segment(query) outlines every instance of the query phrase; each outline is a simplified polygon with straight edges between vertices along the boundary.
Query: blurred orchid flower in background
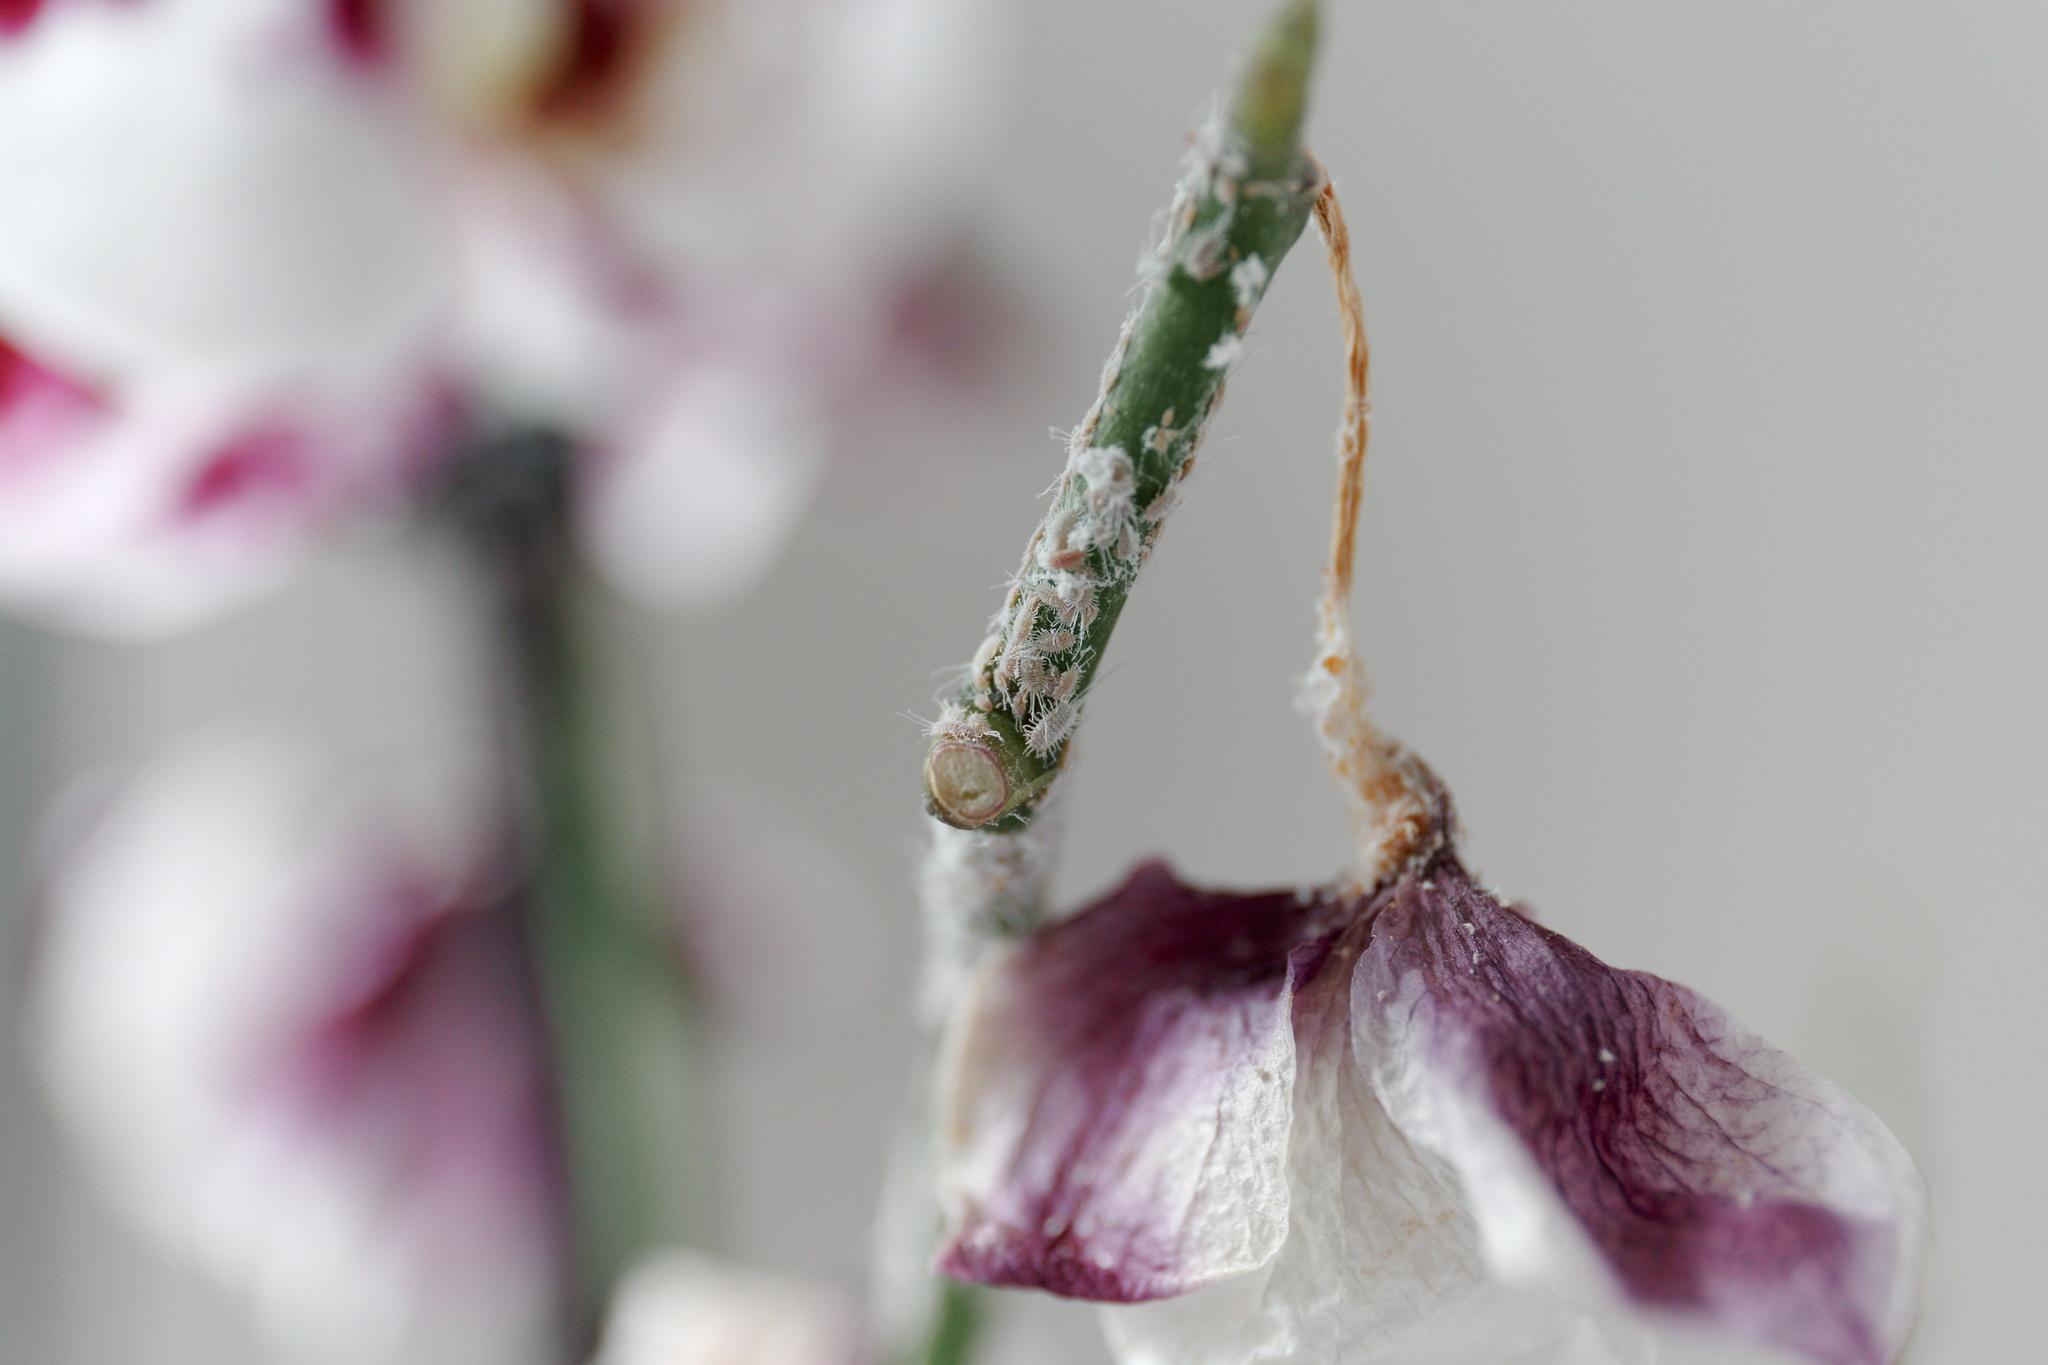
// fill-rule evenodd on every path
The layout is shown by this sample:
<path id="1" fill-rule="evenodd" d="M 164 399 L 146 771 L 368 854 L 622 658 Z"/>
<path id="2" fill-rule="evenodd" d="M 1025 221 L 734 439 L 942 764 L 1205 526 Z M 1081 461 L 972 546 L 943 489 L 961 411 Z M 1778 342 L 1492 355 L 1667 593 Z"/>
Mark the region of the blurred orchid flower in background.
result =
<path id="1" fill-rule="evenodd" d="M 53 818 L 33 972 L 32 1035 L 47 1094 L 120 1214 L 252 1307 L 258 1328 L 283 1360 L 498 1365 L 558 1359 L 565 1183 L 542 1014 L 519 925 L 525 869 L 505 838 L 480 829 L 481 783 L 440 771 L 348 776 L 277 739 L 215 735 L 192 739 L 124 780 L 90 782 Z M 600 1365 L 849 1364 L 862 1358 L 864 1324 L 843 1292 L 736 1269 L 696 1251 L 652 1257 L 615 1290 Z M 720 858 L 677 873 L 693 912 L 672 924 L 679 953 L 693 933 L 736 975 L 801 997 L 775 1011 L 717 996 L 723 1026 L 826 1025 L 833 1011 L 860 1008 L 823 963 L 763 962 L 767 943 L 717 948 L 714 941 L 816 895 L 849 893 L 840 869 L 799 837 L 767 841 L 761 824 L 723 813 Z M 693 1134 L 678 1127 L 660 1140 L 685 1147 Z"/>
<path id="2" fill-rule="evenodd" d="M 941 1195 L 949 1225 L 940 1268 L 962 1279 L 1134 1306 L 1105 1311 L 1112 1345 L 1132 1365 L 1243 1362 L 1577 1365 L 1654 1359 L 1653 1326 L 1709 1330 L 1741 1346 L 1739 1357 L 1875 1365 L 1892 1360 L 1911 1321 L 1924 1223 L 1923 1192 L 1909 1157 L 1871 1113 L 1680 985 L 1612 968 L 1474 884 L 1450 842 L 1367 896 L 1348 890 L 1239 894 L 1198 891 L 1151 863 L 1095 905 L 1009 948 L 982 972 L 955 1020 L 944 1082 Z"/>
<path id="3" fill-rule="evenodd" d="M 432 453 L 447 448 L 455 433 L 452 411 L 433 394 L 396 391 L 278 390 L 253 401 L 194 378 L 156 377 L 123 389 L 92 387 L 60 374 L 0 343 L 0 599 L 77 627 L 117 635 L 153 632 L 192 620 L 277 580 L 314 535 L 346 514 L 391 507 Z"/>
<path id="4" fill-rule="evenodd" d="M 625 1277 L 619 1289 L 595 1365 L 856 1365 L 864 1359 L 857 1313 L 847 1297 L 827 1287 L 732 1266 L 695 1253 L 673 1252 L 648 1260 Z"/>
<path id="5" fill-rule="evenodd" d="M 988 105 L 989 3 L 905 0 L 608 3 L 604 0 L 153 0 L 145 5 L 64 0 L 7 7 L 0 28 L 0 552 L 0 594 L 69 623 L 139 632 L 176 626 L 275 577 L 321 525 L 418 488 L 458 431 L 544 425 L 577 445 L 587 543 L 616 581 L 667 602 L 711 598 L 748 582 L 791 526 L 848 406 L 889 373 L 907 299 L 944 249 Z"/>
<path id="6" fill-rule="evenodd" d="M 200 741 L 75 807 L 49 867 L 34 979 L 33 1038 L 53 1105 L 125 1214 L 249 1301 L 274 1349 L 300 1360 L 506 1362 L 546 1359 L 562 1256 L 561 1178 L 530 967 L 521 959 L 512 874 L 477 875 L 492 845 L 457 827 L 444 791 L 342 790 L 304 755 L 252 741 Z"/>

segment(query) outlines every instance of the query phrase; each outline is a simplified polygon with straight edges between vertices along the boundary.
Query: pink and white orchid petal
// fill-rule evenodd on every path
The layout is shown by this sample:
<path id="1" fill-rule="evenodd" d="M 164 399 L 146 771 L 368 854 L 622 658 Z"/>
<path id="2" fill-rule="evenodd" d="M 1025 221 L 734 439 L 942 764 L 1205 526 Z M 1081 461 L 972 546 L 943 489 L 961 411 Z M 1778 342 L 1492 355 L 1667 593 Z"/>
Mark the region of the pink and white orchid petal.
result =
<path id="1" fill-rule="evenodd" d="M 0 0 L 0 40 L 17 37 L 28 29 L 43 9 L 43 0 Z"/>
<path id="2" fill-rule="evenodd" d="M 402 107 L 348 59 L 326 6 L 297 0 L 149 0 L 145 3 L 61 3 L 0 45 L 0 326 L 70 364 L 123 375 L 175 364 L 247 381 L 285 372 L 357 372 L 418 341 L 440 305 L 445 249 L 435 201 Z"/>
<path id="3" fill-rule="evenodd" d="M 858 1357 L 858 1317 L 846 1296 L 829 1288 L 732 1266 L 698 1254 L 671 1252 L 638 1266 L 626 1276 L 618 1290 L 595 1365 L 852 1365 Z"/>
<path id="4" fill-rule="evenodd" d="M 558 1197 L 525 976 L 500 907 L 445 857 L 369 837 L 311 763 L 271 747 L 201 746 L 141 774 L 88 807 L 53 864 L 35 966 L 33 1040 L 54 1105 L 121 1208 L 166 1247 L 192 1258 L 249 1303 L 283 1359 L 359 1365 L 523 1365 L 542 1356 L 556 1271 Z M 426 828 L 442 808 L 407 800 L 409 832 Z M 379 811 L 390 820 L 392 792 L 378 792 Z"/>
<path id="5" fill-rule="evenodd" d="M 460 238 L 453 322 L 446 341 L 483 402 L 500 410 L 586 432 L 605 432 L 631 416 L 670 380 L 682 325 L 675 303 L 579 197 L 566 189 L 551 168 L 511 154 L 473 156 L 458 172 L 453 221 Z M 716 327 L 716 317 L 697 322 Z"/>
<path id="6" fill-rule="evenodd" d="M 178 628 L 256 594 L 276 582 L 334 520 L 387 503 L 412 480 L 424 449 L 437 443 L 451 415 L 446 395 L 419 381 L 405 390 L 299 392 L 285 387 L 256 394 L 177 372 L 120 389 L 81 382 L 0 343 L 0 597 L 12 608 L 48 621 L 104 634 L 139 637 Z"/>
<path id="7" fill-rule="evenodd" d="M 501 133 L 531 121 L 539 111 L 534 107 L 552 74 L 575 62 L 580 16 L 589 11 L 640 13 L 659 8 L 666 0 L 647 6 L 635 0 L 623 5 L 602 0 L 430 0 L 352 0 L 382 9 L 380 56 L 397 69 L 420 103 L 432 109 L 440 122 L 472 134 Z"/>
<path id="8" fill-rule="evenodd" d="M 624 588 L 663 604 L 712 603 L 752 583 L 792 531 L 854 397 L 877 384 L 900 290 L 953 220 L 934 206 L 962 184 L 960 155 L 990 102 L 990 44 L 976 41 L 998 5 L 942 0 L 767 0 L 713 3 L 621 10 L 610 28 L 592 19 L 611 7 L 569 5 L 571 46 L 597 54 L 572 61 L 589 89 L 469 162 L 461 188 L 462 274 L 454 343 L 493 401 L 535 407 L 592 439 L 601 452 L 585 502 L 596 558 Z"/>
<path id="9" fill-rule="evenodd" d="M 648 29 L 653 49 L 639 79 L 625 136 L 579 167 L 591 195 L 636 251 L 668 279 L 782 277 L 795 292 L 844 286 L 856 276 L 887 284 L 947 229 L 947 206 L 973 178 L 972 153 L 985 146 L 999 91 L 1001 3 L 956 0 L 725 0 L 689 6 Z"/>
<path id="10" fill-rule="evenodd" d="M 1285 1180 L 1296 1060 L 1290 1008 L 1303 953 L 1313 959 L 1317 908 L 1288 892 L 1263 895 L 1210 895 L 1185 888 L 1162 864 L 1150 864 L 1097 904 L 1009 950 L 980 973 L 949 1038 L 941 1083 L 939 1185 L 946 1230 L 940 1272 L 979 1283 L 1038 1287 L 1069 1296 L 1130 1303 L 1180 1294 L 1263 1266 L 1278 1252 L 1287 1229 L 1290 1194 Z"/>
<path id="11" fill-rule="evenodd" d="M 585 527 L 596 560 L 620 585 L 654 602 L 686 606 L 713 604 L 750 586 L 771 566 L 808 506 L 831 438 L 830 419 L 800 373 L 711 359 L 684 369 L 650 409 L 615 431 L 607 463 L 593 471 Z"/>
<path id="12" fill-rule="evenodd" d="M 1404 878 L 1384 897 L 1354 981 L 1353 1014 L 1360 1063 L 1400 1132 L 1456 1172 L 1491 1269 L 1507 1283 L 1601 1293 L 1828 1365 L 1882 1365 L 1898 1351 L 1913 1310 L 1924 1198 L 1910 1160 L 1882 1124 L 1843 1092 L 1746 1032 L 1693 992 L 1651 975 L 1613 970 L 1570 941 L 1531 922 L 1476 886 L 1452 857 Z"/>
<path id="13" fill-rule="evenodd" d="M 87 385 L 9 344 L 0 336 L 0 479 L 42 460 L 49 450 L 67 447 L 101 420 L 104 404 Z"/>

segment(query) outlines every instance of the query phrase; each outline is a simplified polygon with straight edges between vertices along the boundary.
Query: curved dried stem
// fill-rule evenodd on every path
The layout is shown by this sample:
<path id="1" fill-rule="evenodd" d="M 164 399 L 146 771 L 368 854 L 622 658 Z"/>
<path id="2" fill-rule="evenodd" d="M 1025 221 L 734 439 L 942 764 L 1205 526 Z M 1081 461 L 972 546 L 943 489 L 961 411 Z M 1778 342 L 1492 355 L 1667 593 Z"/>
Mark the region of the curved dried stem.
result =
<path id="1" fill-rule="evenodd" d="M 1334 279 L 1344 339 L 1346 390 L 1337 444 L 1338 474 L 1323 595 L 1318 607 L 1317 658 L 1303 685 L 1303 704 L 1316 728 L 1332 773 L 1351 799 L 1359 846 L 1355 880 L 1369 888 L 1435 843 L 1442 820 L 1426 770 L 1402 745 L 1379 732 L 1366 713 L 1367 686 L 1349 623 L 1356 536 L 1370 426 L 1370 358 L 1361 299 L 1352 264 L 1348 229 L 1334 186 L 1325 175 L 1313 212 Z"/>

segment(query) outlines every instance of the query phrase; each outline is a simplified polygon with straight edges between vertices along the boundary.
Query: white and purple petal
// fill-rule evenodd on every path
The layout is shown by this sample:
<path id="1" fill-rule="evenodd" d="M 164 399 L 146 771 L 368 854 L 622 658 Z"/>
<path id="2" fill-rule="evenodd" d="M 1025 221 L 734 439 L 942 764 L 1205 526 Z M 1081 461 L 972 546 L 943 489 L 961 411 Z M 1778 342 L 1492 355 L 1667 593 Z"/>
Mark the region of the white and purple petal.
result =
<path id="1" fill-rule="evenodd" d="M 1069 1296 L 1128 1303 L 1180 1294 L 1258 1268 L 1275 1256 L 1286 1233 L 1289 1199 L 1286 1170 L 1295 1068 L 1292 999 L 1298 976 L 1318 958 L 1320 906 L 1293 893 L 1219 896 L 1185 888 L 1163 865 L 1151 863 L 1102 901 L 1010 950 L 980 972 L 955 1023 L 942 1076 L 940 1200 L 948 1231 L 938 1264 L 945 1274 L 988 1284 L 1038 1287 Z"/>
<path id="2" fill-rule="evenodd" d="M 44 0 L 0 0 L 0 41 L 18 37 L 28 29 L 44 8 Z"/>
<path id="3" fill-rule="evenodd" d="M 280 373 L 361 374 L 420 344 L 444 297 L 446 243 L 431 176 L 407 111 L 351 62 L 323 6 L 302 0 L 150 0 L 146 3 L 74 3 L 48 5 L 0 48 L 0 326 L 70 368 L 135 376 L 169 364 L 251 384 Z"/>
<path id="4" fill-rule="evenodd" d="M 1297 984 L 1290 1010 L 1297 1060 L 1286 1156 L 1287 1217 L 1284 1240 L 1267 1264 L 1176 1298 L 1102 1310 L 1110 1343 L 1122 1365 L 1546 1365 L 1649 1365 L 1643 1334 L 1548 1292 L 1504 1286 L 1488 1275 L 1474 1222 L 1453 1172 L 1407 1140 L 1363 1083 L 1350 1019 L 1352 970 L 1369 932 L 1360 903 L 1339 904 L 1352 921 L 1339 935 L 1296 952 Z"/>
<path id="5" fill-rule="evenodd" d="M 262 411 L 266 450 L 279 408 L 336 410 L 344 396 L 406 387 L 408 371 L 433 370 L 494 419 L 565 426 L 594 454 L 585 504 L 598 558 L 621 583 L 666 601 L 712 601 L 752 582 L 794 527 L 858 397 L 886 385 L 892 307 L 947 228 L 990 93 L 992 0 L 804 0 L 675 6 L 592 0 L 166 0 L 13 4 L 0 11 L 0 331 L 109 396 L 132 440 L 160 451 L 246 439 L 193 410 L 233 401 Z M 181 578 L 141 552 L 102 585 L 107 543 L 133 552 L 136 537 L 102 489 L 83 514 L 110 524 L 16 556 L 60 616 L 98 615 L 94 603 Z M 166 625 L 196 612 L 209 588 L 112 614 Z M 152 499 L 161 477 L 149 466 L 120 480 Z M 233 549 L 217 556 L 224 583 L 237 572 Z"/>
<path id="6" fill-rule="evenodd" d="M 583 526 L 590 552 L 616 583 L 652 602 L 699 607 L 736 595 L 760 579 L 784 548 L 811 502 L 833 435 L 829 410 L 800 367 L 755 363 L 754 357 L 712 354 L 693 357 L 619 419 L 590 463 Z"/>
<path id="7" fill-rule="evenodd" d="M 887 282 L 924 260 L 977 175 L 974 158 L 992 129 L 1002 69 L 1000 30 L 1007 5 L 994 0 L 725 0 L 682 8 L 653 29 L 633 95 L 632 135 L 574 166 L 577 179 L 632 248 L 668 279 L 783 280 L 793 295 L 842 289 L 858 277 Z"/>
<path id="8" fill-rule="evenodd" d="M 374 1365 L 522 1365 L 544 1359 L 559 1258 L 560 1191 L 526 968 L 516 952 L 503 885 L 466 873 L 471 855 L 415 839 L 450 813 L 426 801 L 379 786 L 377 812 L 404 836 L 376 832 L 313 764 L 267 745 L 212 743 L 169 758 L 83 806 L 53 855 L 34 962 L 32 1040 L 56 1111 L 119 1207 L 166 1248 L 188 1257 L 245 1301 L 280 1359 Z"/>
<path id="9" fill-rule="evenodd" d="M 857 1315 L 847 1297 L 833 1288 L 721 1262 L 701 1254 L 673 1251 L 649 1258 L 629 1272 L 618 1287 L 594 1365 L 855 1365 L 863 1359 Z"/>
<path id="10" fill-rule="evenodd" d="M 1374 1091 L 1402 1132 L 1457 1173 L 1492 1270 L 1507 1282 L 1593 1293 L 1830 1365 L 1881 1365 L 1898 1351 L 1912 1313 L 1924 1209 L 1912 1163 L 1881 1123 L 1847 1095 L 1742 1029 L 1693 991 L 1647 974 L 1615 970 L 1476 887 L 1451 855 L 1397 882 L 1377 907 L 1371 941 L 1354 977 L 1352 1002 L 1359 1056 Z"/>
<path id="11" fill-rule="evenodd" d="M 416 375 L 402 385 L 351 390 L 281 386 L 253 393 L 177 371 L 130 386 L 78 377 L 0 340 L 0 602 L 49 622 L 105 634 L 139 637 L 177 628 L 252 596 L 273 583 L 335 523 L 391 504 L 414 483 L 427 452 L 443 445 L 455 414 L 446 388 Z"/>
<path id="12" fill-rule="evenodd" d="M 1853 1101 L 1746 1034 L 1694 994 L 1650 976 L 1616 972 L 1477 889 L 1449 851 L 1365 901 L 1302 895 L 1217 895 L 1188 888 L 1154 864 L 1097 905 L 1006 950 L 982 971 L 955 1018 L 942 1119 L 943 1270 L 960 1278 L 1104 1300 L 1112 1344 L 1126 1365 L 1418 1365 L 1638 1365 L 1700 1330 L 1757 1357 L 1871 1365 L 1892 1359 L 1910 1317 L 1921 1216 L 1918 1180 L 1891 1136 Z"/>

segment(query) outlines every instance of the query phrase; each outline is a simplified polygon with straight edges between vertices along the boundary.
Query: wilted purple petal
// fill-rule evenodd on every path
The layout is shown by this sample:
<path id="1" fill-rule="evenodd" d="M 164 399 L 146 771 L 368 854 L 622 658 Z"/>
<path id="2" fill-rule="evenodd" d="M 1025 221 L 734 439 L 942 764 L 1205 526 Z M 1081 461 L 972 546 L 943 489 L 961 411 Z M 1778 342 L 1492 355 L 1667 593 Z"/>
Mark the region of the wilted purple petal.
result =
<path id="1" fill-rule="evenodd" d="M 1352 902 L 1350 928 L 1315 953 L 1323 960 L 1302 970 L 1291 1013 L 1298 1056 L 1285 1178 L 1289 1194 L 1285 1240 L 1269 1264 L 1179 1297 L 1102 1310 L 1116 1359 L 1131 1365 L 1539 1365 L 1650 1365 L 1640 1334 L 1625 1324 L 1604 1323 L 1583 1304 L 1498 1283 L 1489 1273 L 1456 1175 L 1399 1131 L 1362 1078 L 1351 1013 L 1351 969 L 1368 936 L 1363 905 Z"/>
<path id="2" fill-rule="evenodd" d="M 1148 864 L 1098 904 L 1020 945 L 982 973 L 951 1038 L 942 1101 L 941 1205 L 949 1228 L 938 1262 L 943 1273 L 981 1283 L 1040 1287 L 1062 1295 L 1127 1302 L 1174 1295 L 1262 1265 L 1278 1251 L 1287 1223 L 1286 1162 L 1296 1064 L 1291 1005 L 1296 979 L 1317 955 L 1318 907 L 1291 892 L 1251 895 L 1210 894 L 1185 887 L 1162 864 Z"/>
<path id="3" fill-rule="evenodd" d="M 1204 895 L 1150 865 L 1098 905 L 1019 944 L 985 970 L 956 1018 L 940 1190 L 950 1225 L 940 1268 L 964 1278 L 1106 1300 L 1112 1346 L 1128 1365 L 1503 1365 L 1634 1364 L 1656 1357 L 1661 1318 L 1833 1365 L 1889 1361 L 1909 1321 L 1921 1214 L 1917 1177 L 1889 1134 L 1850 1099 L 1735 1027 L 1698 996 L 1656 978 L 1614 971 L 1478 890 L 1448 851 L 1372 898 Z"/>
<path id="4" fill-rule="evenodd" d="M 1384 896 L 1352 986 L 1360 1061 L 1396 1125 L 1457 1170 L 1495 1271 L 1516 1282 L 1555 1280 L 1576 1254 L 1593 1260 L 1629 1302 L 1698 1318 L 1719 1329 L 1833 1365 L 1879 1365 L 1895 1353 L 1910 1317 L 1921 1215 L 1919 1186 L 1908 1159 L 1880 1123 L 1852 1099 L 1739 1027 L 1690 990 L 1647 974 L 1614 970 L 1475 887 L 1452 855 L 1404 878 Z"/>

